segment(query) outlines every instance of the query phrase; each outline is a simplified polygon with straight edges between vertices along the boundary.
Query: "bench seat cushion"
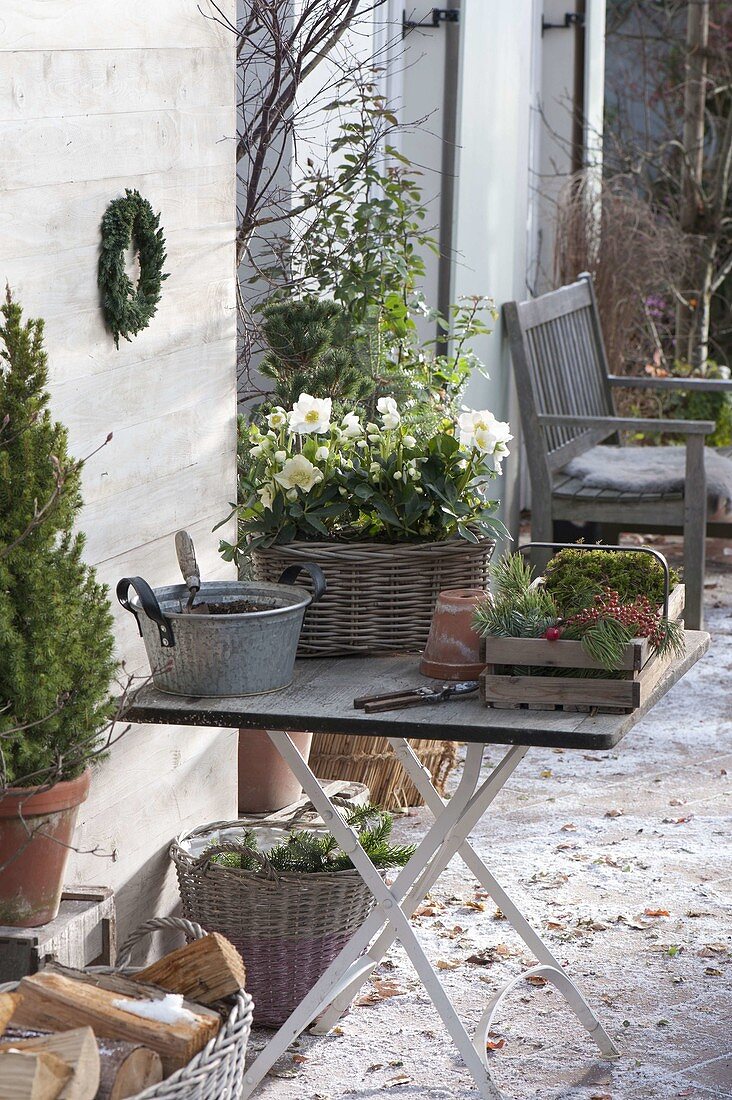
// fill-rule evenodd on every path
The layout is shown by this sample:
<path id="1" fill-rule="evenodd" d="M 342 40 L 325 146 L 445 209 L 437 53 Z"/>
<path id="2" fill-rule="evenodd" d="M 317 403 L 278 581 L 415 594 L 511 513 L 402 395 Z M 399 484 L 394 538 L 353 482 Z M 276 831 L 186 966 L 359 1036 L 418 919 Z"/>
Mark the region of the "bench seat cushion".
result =
<path id="1" fill-rule="evenodd" d="M 683 495 L 685 468 L 685 450 L 684 446 L 626 447 L 601 445 L 594 447 L 570 462 L 556 476 L 554 492 L 557 496 L 587 499 L 589 497 L 632 501 L 680 499 Z M 718 522 L 732 521 L 732 458 L 729 453 L 706 448 L 705 458 L 708 492 L 709 519 Z"/>

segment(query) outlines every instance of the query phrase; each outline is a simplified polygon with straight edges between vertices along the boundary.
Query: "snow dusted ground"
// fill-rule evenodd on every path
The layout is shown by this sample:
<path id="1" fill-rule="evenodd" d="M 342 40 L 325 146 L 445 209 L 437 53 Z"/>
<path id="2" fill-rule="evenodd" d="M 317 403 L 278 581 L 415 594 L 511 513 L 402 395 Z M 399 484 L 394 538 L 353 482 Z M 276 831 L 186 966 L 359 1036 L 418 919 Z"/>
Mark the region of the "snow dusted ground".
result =
<path id="1" fill-rule="evenodd" d="M 502 1005 L 492 1042 L 491 1073 L 506 1099 L 629 1100 L 732 1097 L 732 794 L 732 559 L 718 543 L 710 572 L 707 627 L 713 633 L 713 649 L 611 753 L 592 754 L 532 749 L 473 836 L 477 849 L 583 989 L 623 1053 L 619 1062 L 605 1062 L 552 986 L 520 985 Z M 368 1100 L 386 1093 L 408 1100 L 471 1100 L 478 1093 L 400 948 L 396 947 L 339 1028 L 325 1037 L 303 1037 L 278 1064 L 257 1093 L 264 1100 Z M 414 924 L 469 1030 L 474 1028 L 491 993 L 534 961 L 461 862 L 454 860 Z M 398 838 L 414 842 L 423 835 L 427 813 L 423 809 L 397 821 Z M 261 1048 L 267 1033 L 256 1032 L 251 1047 Z"/>

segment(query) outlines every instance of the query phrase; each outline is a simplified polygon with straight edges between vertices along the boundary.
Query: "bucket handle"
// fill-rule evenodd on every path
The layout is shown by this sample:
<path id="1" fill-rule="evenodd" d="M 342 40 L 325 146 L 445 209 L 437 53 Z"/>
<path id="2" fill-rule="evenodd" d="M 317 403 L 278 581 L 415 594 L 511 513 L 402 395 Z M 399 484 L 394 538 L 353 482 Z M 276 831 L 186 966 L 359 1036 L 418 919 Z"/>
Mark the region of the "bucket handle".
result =
<path id="1" fill-rule="evenodd" d="M 131 603 L 129 597 L 129 587 L 134 588 L 143 611 L 158 627 L 161 645 L 166 648 L 172 648 L 175 644 L 171 622 L 163 614 L 154 591 L 142 577 L 123 577 L 116 586 L 116 595 L 121 606 L 132 613 L 135 617 L 141 637 L 142 629 L 137 610 Z"/>
<path id="2" fill-rule="evenodd" d="M 313 583 L 313 589 L 311 603 L 317 603 L 326 592 L 327 585 L 325 576 L 320 566 L 312 562 L 292 564 L 284 569 L 277 583 L 288 585 L 294 585 L 300 572 L 304 571 L 308 573 Z"/>

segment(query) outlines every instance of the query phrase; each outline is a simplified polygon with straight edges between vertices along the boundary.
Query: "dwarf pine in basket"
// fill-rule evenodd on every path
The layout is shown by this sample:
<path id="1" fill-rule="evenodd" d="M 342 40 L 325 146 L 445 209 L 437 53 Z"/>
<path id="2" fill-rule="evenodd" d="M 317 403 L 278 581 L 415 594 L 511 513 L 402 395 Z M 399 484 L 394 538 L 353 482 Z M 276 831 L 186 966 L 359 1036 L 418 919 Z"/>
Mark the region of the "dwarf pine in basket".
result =
<path id="1" fill-rule="evenodd" d="M 292 832 L 288 838 L 264 853 L 260 853 L 255 830 L 247 830 L 237 846 L 237 851 L 216 852 L 211 858 L 211 862 L 230 869 L 256 871 L 270 868 L 275 871 L 306 874 L 345 871 L 354 867 L 350 857 L 342 851 L 333 835 L 304 830 Z M 360 844 L 377 869 L 387 869 L 405 866 L 415 850 L 415 845 L 396 845 L 391 842 L 393 823 L 392 815 L 370 804 L 351 809 L 345 817 L 346 823 L 357 831 Z"/>
<path id="2" fill-rule="evenodd" d="M 48 409 L 47 360 L 43 347 L 43 321 L 22 321 L 22 310 L 7 293 L 0 326 L 0 739 L 0 785 L 39 785 L 54 779 L 72 779 L 81 773 L 98 747 L 97 735 L 110 715 L 109 683 L 114 672 L 112 621 L 106 589 L 98 583 L 93 570 L 82 561 L 83 537 L 73 527 L 81 507 L 80 464 L 69 456 L 66 429 L 52 418 Z"/>

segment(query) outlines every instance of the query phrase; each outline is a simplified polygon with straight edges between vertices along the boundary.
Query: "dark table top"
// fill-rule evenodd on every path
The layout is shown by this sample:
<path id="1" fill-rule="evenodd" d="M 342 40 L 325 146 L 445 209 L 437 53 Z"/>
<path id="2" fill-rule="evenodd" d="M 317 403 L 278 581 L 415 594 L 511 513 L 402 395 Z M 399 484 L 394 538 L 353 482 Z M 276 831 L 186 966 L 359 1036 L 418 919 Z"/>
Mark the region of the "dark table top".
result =
<path id="1" fill-rule="evenodd" d="M 399 655 L 390 657 L 309 659 L 297 661 L 293 685 L 280 691 L 251 697 L 205 698 L 170 695 L 145 684 L 131 699 L 124 713 L 125 720 L 146 723 L 337 733 L 368 736 L 386 736 L 598 750 L 613 748 L 639 720 L 708 650 L 711 638 L 704 632 L 686 631 L 686 654 L 672 663 L 645 705 L 626 715 L 590 714 L 565 711 L 503 710 L 484 707 L 477 696 L 369 716 L 353 708 L 354 697 L 429 684 L 418 672 L 418 657 Z"/>

